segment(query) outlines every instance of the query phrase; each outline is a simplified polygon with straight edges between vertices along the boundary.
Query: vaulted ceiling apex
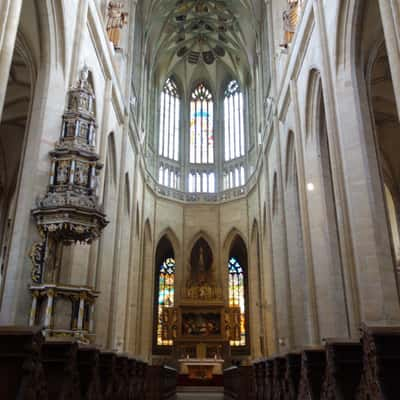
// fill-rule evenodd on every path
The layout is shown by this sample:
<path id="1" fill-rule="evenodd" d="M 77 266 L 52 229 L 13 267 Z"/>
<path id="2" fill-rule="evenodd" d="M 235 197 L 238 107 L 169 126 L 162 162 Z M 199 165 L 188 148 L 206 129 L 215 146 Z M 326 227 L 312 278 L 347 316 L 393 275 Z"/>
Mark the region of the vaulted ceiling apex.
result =
<path id="1" fill-rule="evenodd" d="M 255 31 L 256 27 L 252 4 L 249 0 L 154 0 L 149 9 L 149 28 L 147 32 L 148 46 L 148 51 L 153 61 L 153 65 L 156 69 L 160 65 L 170 70 L 172 66 L 182 61 L 191 64 L 200 64 L 211 65 L 217 62 L 221 62 L 225 64 L 231 69 L 235 70 L 248 71 L 256 36 Z"/>

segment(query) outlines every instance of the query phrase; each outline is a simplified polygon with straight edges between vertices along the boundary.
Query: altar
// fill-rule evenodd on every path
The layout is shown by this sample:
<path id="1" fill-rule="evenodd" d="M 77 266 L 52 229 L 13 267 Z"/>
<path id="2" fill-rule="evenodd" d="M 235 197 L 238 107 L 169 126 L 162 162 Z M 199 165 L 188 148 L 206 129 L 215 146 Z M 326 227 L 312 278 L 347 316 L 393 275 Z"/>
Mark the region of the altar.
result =
<path id="1" fill-rule="evenodd" d="M 172 359 L 179 369 L 180 381 L 187 385 L 203 384 L 208 385 L 217 384 L 221 385 L 223 368 L 230 365 L 231 356 L 230 351 L 230 341 L 240 339 L 240 307 L 227 307 L 224 297 L 221 281 L 216 276 L 211 250 L 205 241 L 200 241 L 193 249 L 188 274 L 185 285 L 181 289 L 179 300 L 174 307 L 166 307 L 163 311 L 160 319 L 162 324 L 161 331 L 163 340 L 169 341 L 172 346 Z"/>
<path id="2" fill-rule="evenodd" d="M 210 358 L 212 359 L 192 359 L 186 358 L 178 360 L 179 366 L 179 373 L 183 375 L 187 375 L 189 379 L 209 380 L 213 379 L 214 375 L 223 375 L 223 368 L 224 360 L 220 359 Z"/>

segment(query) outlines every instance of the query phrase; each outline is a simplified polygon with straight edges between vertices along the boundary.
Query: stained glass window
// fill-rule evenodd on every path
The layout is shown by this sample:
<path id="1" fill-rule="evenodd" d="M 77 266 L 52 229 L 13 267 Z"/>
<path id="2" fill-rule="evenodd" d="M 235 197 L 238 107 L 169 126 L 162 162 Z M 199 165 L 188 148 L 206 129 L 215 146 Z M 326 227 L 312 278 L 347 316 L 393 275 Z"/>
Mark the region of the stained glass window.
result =
<path id="1" fill-rule="evenodd" d="M 190 163 L 205 164 L 210 164 L 214 163 L 214 138 L 213 115 L 213 98 L 209 89 L 201 82 L 194 90 L 191 95 L 190 112 L 190 153 L 189 155 Z"/>
<path id="2" fill-rule="evenodd" d="M 225 153 L 225 162 L 245 155 L 244 130 L 243 99 L 243 95 L 240 89 L 240 87 L 237 81 L 233 80 L 228 85 L 225 91 L 224 97 L 224 131 Z"/>
<path id="3" fill-rule="evenodd" d="M 159 274 L 158 299 L 158 315 L 157 338 L 157 346 L 171 346 L 173 341 L 166 339 L 168 333 L 162 331 L 167 328 L 163 321 L 165 317 L 167 309 L 174 306 L 174 297 L 175 269 L 175 260 L 172 258 L 167 258 L 160 267 Z"/>
<path id="4" fill-rule="evenodd" d="M 179 135 L 180 113 L 180 98 L 177 86 L 173 79 L 168 78 L 161 93 L 160 104 L 160 121 L 159 144 L 159 155 L 163 156 L 163 157 L 178 161 L 179 153 Z"/>
<path id="5" fill-rule="evenodd" d="M 246 329 L 245 306 L 245 288 L 244 271 L 242 267 L 238 261 L 235 257 L 231 257 L 228 264 L 229 276 L 229 306 L 236 309 L 240 312 L 240 316 L 239 327 L 240 331 L 237 335 L 235 332 L 235 340 L 231 340 L 230 343 L 231 346 L 246 346 Z"/>

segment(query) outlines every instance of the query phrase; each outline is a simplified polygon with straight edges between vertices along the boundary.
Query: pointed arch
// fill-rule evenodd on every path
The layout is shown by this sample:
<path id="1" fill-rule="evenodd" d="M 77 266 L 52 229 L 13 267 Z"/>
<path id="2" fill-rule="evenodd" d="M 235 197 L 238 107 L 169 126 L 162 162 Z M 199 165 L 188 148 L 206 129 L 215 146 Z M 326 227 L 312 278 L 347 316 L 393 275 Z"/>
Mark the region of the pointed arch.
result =
<path id="1" fill-rule="evenodd" d="M 191 251 L 197 242 L 201 239 L 205 240 L 210 248 L 213 254 L 217 254 L 217 249 L 215 241 L 214 241 L 210 235 L 203 230 L 200 230 L 194 235 L 188 243 L 188 244 L 187 248 L 190 249 L 189 254 L 189 260 L 190 258 Z"/>
<path id="2" fill-rule="evenodd" d="M 173 309 L 175 302 L 176 270 L 176 253 L 174 250 L 173 245 L 168 236 L 171 232 L 167 232 L 160 239 L 157 244 L 155 255 L 154 303 L 153 354 L 167 354 L 170 352 L 174 337 L 176 337 L 177 325 L 173 327 L 169 323 L 172 317 Z"/>
<path id="3" fill-rule="evenodd" d="M 286 185 L 288 185 L 289 180 L 292 179 L 296 169 L 295 162 L 295 152 L 294 135 L 293 131 L 289 131 L 287 138 L 286 153 L 285 170 L 286 174 L 285 179 Z"/>
<path id="4" fill-rule="evenodd" d="M 214 96 L 206 81 L 200 81 L 192 90 L 190 96 L 190 127 L 189 150 L 189 162 L 193 164 L 213 164 L 215 159 L 214 150 Z"/>
<path id="5" fill-rule="evenodd" d="M 259 229 L 258 222 L 256 218 L 253 219 L 253 220 L 251 232 L 251 241 L 254 241 L 256 239 L 256 235 L 260 234 L 259 233 Z"/>
<path id="6" fill-rule="evenodd" d="M 170 76 L 166 80 L 160 95 L 160 110 L 159 133 L 159 139 L 158 154 L 163 157 L 171 160 L 178 161 L 179 159 L 179 148 L 180 144 L 179 140 L 180 136 L 181 106 L 181 93 L 174 77 Z"/>
<path id="7" fill-rule="evenodd" d="M 264 202 L 263 209 L 263 234 L 265 238 L 267 231 L 267 219 L 266 208 L 267 210 L 266 202 Z"/>
<path id="8" fill-rule="evenodd" d="M 135 220 L 136 227 L 136 231 L 135 233 L 137 238 L 139 237 L 140 233 L 140 217 L 139 206 L 139 202 L 137 202 L 136 205 L 136 222 Z"/>
<path id="9" fill-rule="evenodd" d="M 209 271 L 213 269 L 214 259 L 215 261 L 215 256 L 207 240 L 204 239 L 204 237 L 200 237 L 193 245 L 190 250 L 190 256 L 189 260 L 191 268 L 191 279 L 194 277 L 196 282 L 201 283 L 208 275 Z M 196 268 L 199 264 L 198 260 L 202 257 L 206 266 L 202 273 Z"/>
<path id="10" fill-rule="evenodd" d="M 144 225 L 144 231 L 143 229 L 144 234 L 144 238 L 145 242 L 146 240 L 151 242 L 153 241 L 152 236 L 152 231 L 151 227 L 150 220 L 147 218 Z"/>
<path id="11" fill-rule="evenodd" d="M 248 273 L 249 277 L 248 281 L 252 282 L 252 286 L 251 291 L 248 291 L 248 307 L 251 320 L 248 324 L 251 330 L 252 334 L 250 339 L 251 343 L 252 353 L 255 357 L 259 357 L 265 354 L 265 350 L 266 346 L 265 341 L 265 329 L 263 325 L 263 320 L 264 320 L 262 307 L 257 307 L 263 300 L 263 273 L 261 261 L 261 238 L 260 227 L 257 218 L 254 218 L 253 221 L 251 233 L 251 239 L 249 245 L 248 268 Z"/>
<path id="12" fill-rule="evenodd" d="M 114 132 L 110 132 L 107 139 L 107 153 L 106 160 L 110 183 L 111 183 L 116 186 L 117 178 L 117 164 L 115 136 Z"/>
<path id="13" fill-rule="evenodd" d="M 336 49 L 336 65 L 337 71 L 342 65 L 349 73 L 354 63 L 356 56 L 356 46 L 358 33 L 360 30 L 360 23 L 359 23 L 362 12 L 363 1 L 357 0 L 341 0 L 339 6 L 337 21 Z"/>
<path id="14" fill-rule="evenodd" d="M 273 175 L 272 186 L 272 197 L 271 201 L 272 207 L 272 216 L 275 216 L 278 210 L 278 187 L 277 172 L 275 171 Z"/>
<path id="15" fill-rule="evenodd" d="M 238 228 L 234 227 L 233 226 L 226 236 L 223 242 L 223 249 L 225 249 L 229 252 L 234 239 L 238 236 L 239 237 L 243 240 L 244 243 L 246 243 L 246 239 L 244 235 Z"/>
<path id="16" fill-rule="evenodd" d="M 308 79 L 307 92 L 307 100 L 305 113 L 306 117 L 306 139 L 313 137 L 315 137 L 315 133 L 317 130 L 316 123 L 317 119 L 316 117 L 320 111 L 320 100 L 322 93 L 322 83 L 320 71 L 314 68 L 309 71 Z"/>
<path id="17" fill-rule="evenodd" d="M 94 94 L 93 109 L 93 113 L 97 121 L 97 111 L 96 92 L 96 86 L 97 86 L 95 78 L 95 74 L 93 74 L 93 72 L 89 67 L 88 74 L 88 82 L 92 89 Z"/>
<path id="18" fill-rule="evenodd" d="M 131 197 L 129 173 L 127 171 L 125 174 L 125 196 L 124 196 L 126 211 L 127 209 L 127 214 L 130 215 L 131 211 Z"/>
<path id="19" fill-rule="evenodd" d="M 248 353 L 250 348 L 249 339 L 248 287 L 248 252 L 246 244 L 239 235 L 235 235 L 231 243 L 229 250 L 227 264 L 228 288 L 228 294 L 230 313 L 232 317 L 230 327 L 230 344 L 232 348 L 232 354 Z"/>
<path id="20" fill-rule="evenodd" d="M 229 161 L 241 157 L 245 155 L 244 121 L 244 97 L 239 82 L 235 79 L 229 81 L 225 88 L 223 105 L 224 109 L 224 134 L 225 152 L 224 157 L 225 161 Z"/>
<path id="21" fill-rule="evenodd" d="M 158 236 L 157 243 L 159 243 L 163 237 L 169 240 L 173 248 L 175 255 L 179 253 L 180 251 L 180 242 L 175 232 L 171 227 L 166 227 Z"/>

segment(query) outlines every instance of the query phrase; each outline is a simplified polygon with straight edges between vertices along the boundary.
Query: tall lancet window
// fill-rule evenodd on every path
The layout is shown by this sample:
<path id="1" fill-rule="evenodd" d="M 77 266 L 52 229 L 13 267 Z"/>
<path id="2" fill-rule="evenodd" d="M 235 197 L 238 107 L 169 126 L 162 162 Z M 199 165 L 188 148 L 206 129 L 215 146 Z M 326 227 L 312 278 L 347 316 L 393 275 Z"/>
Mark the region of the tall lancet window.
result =
<path id="1" fill-rule="evenodd" d="M 172 258 L 166 258 L 160 267 L 159 273 L 158 290 L 158 313 L 157 336 L 157 346 L 171 346 L 172 342 L 168 330 L 168 326 L 165 322 L 169 320 L 169 311 L 174 305 L 175 277 L 175 260 Z"/>
<path id="2" fill-rule="evenodd" d="M 230 257 L 228 265 L 229 277 L 229 307 L 233 310 L 234 322 L 231 328 L 232 329 L 230 342 L 231 346 L 246 346 L 246 323 L 245 300 L 245 286 L 244 271 L 238 260 L 234 257 Z"/>
<path id="3" fill-rule="evenodd" d="M 213 119 L 214 107 L 212 94 L 203 82 L 196 86 L 191 96 L 190 113 L 190 163 L 203 164 L 210 164 L 214 163 L 214 134 Z"/>
<path id="4" fill-rule="evenodd" d="M 227 161 L 244 156 L 245 154 L 244 126 L 243 103 L 243 95 L 240 89 L 240 87 L 237 81 L 233 80 L 228 85 L 225 91 L 224 98 L 224 121 L 225 155 L 225 161 Z"/>
<path id="5" fill-rule="evenodd" d="M 172 78 L 168 78 L 161 93 L 160 104 L 160 120 L 159 143 L 159 155 L 172 160 L 178 161 L 179 155 L 179 136 L 180 114 L 180 95 L 176 83 Z"/>

